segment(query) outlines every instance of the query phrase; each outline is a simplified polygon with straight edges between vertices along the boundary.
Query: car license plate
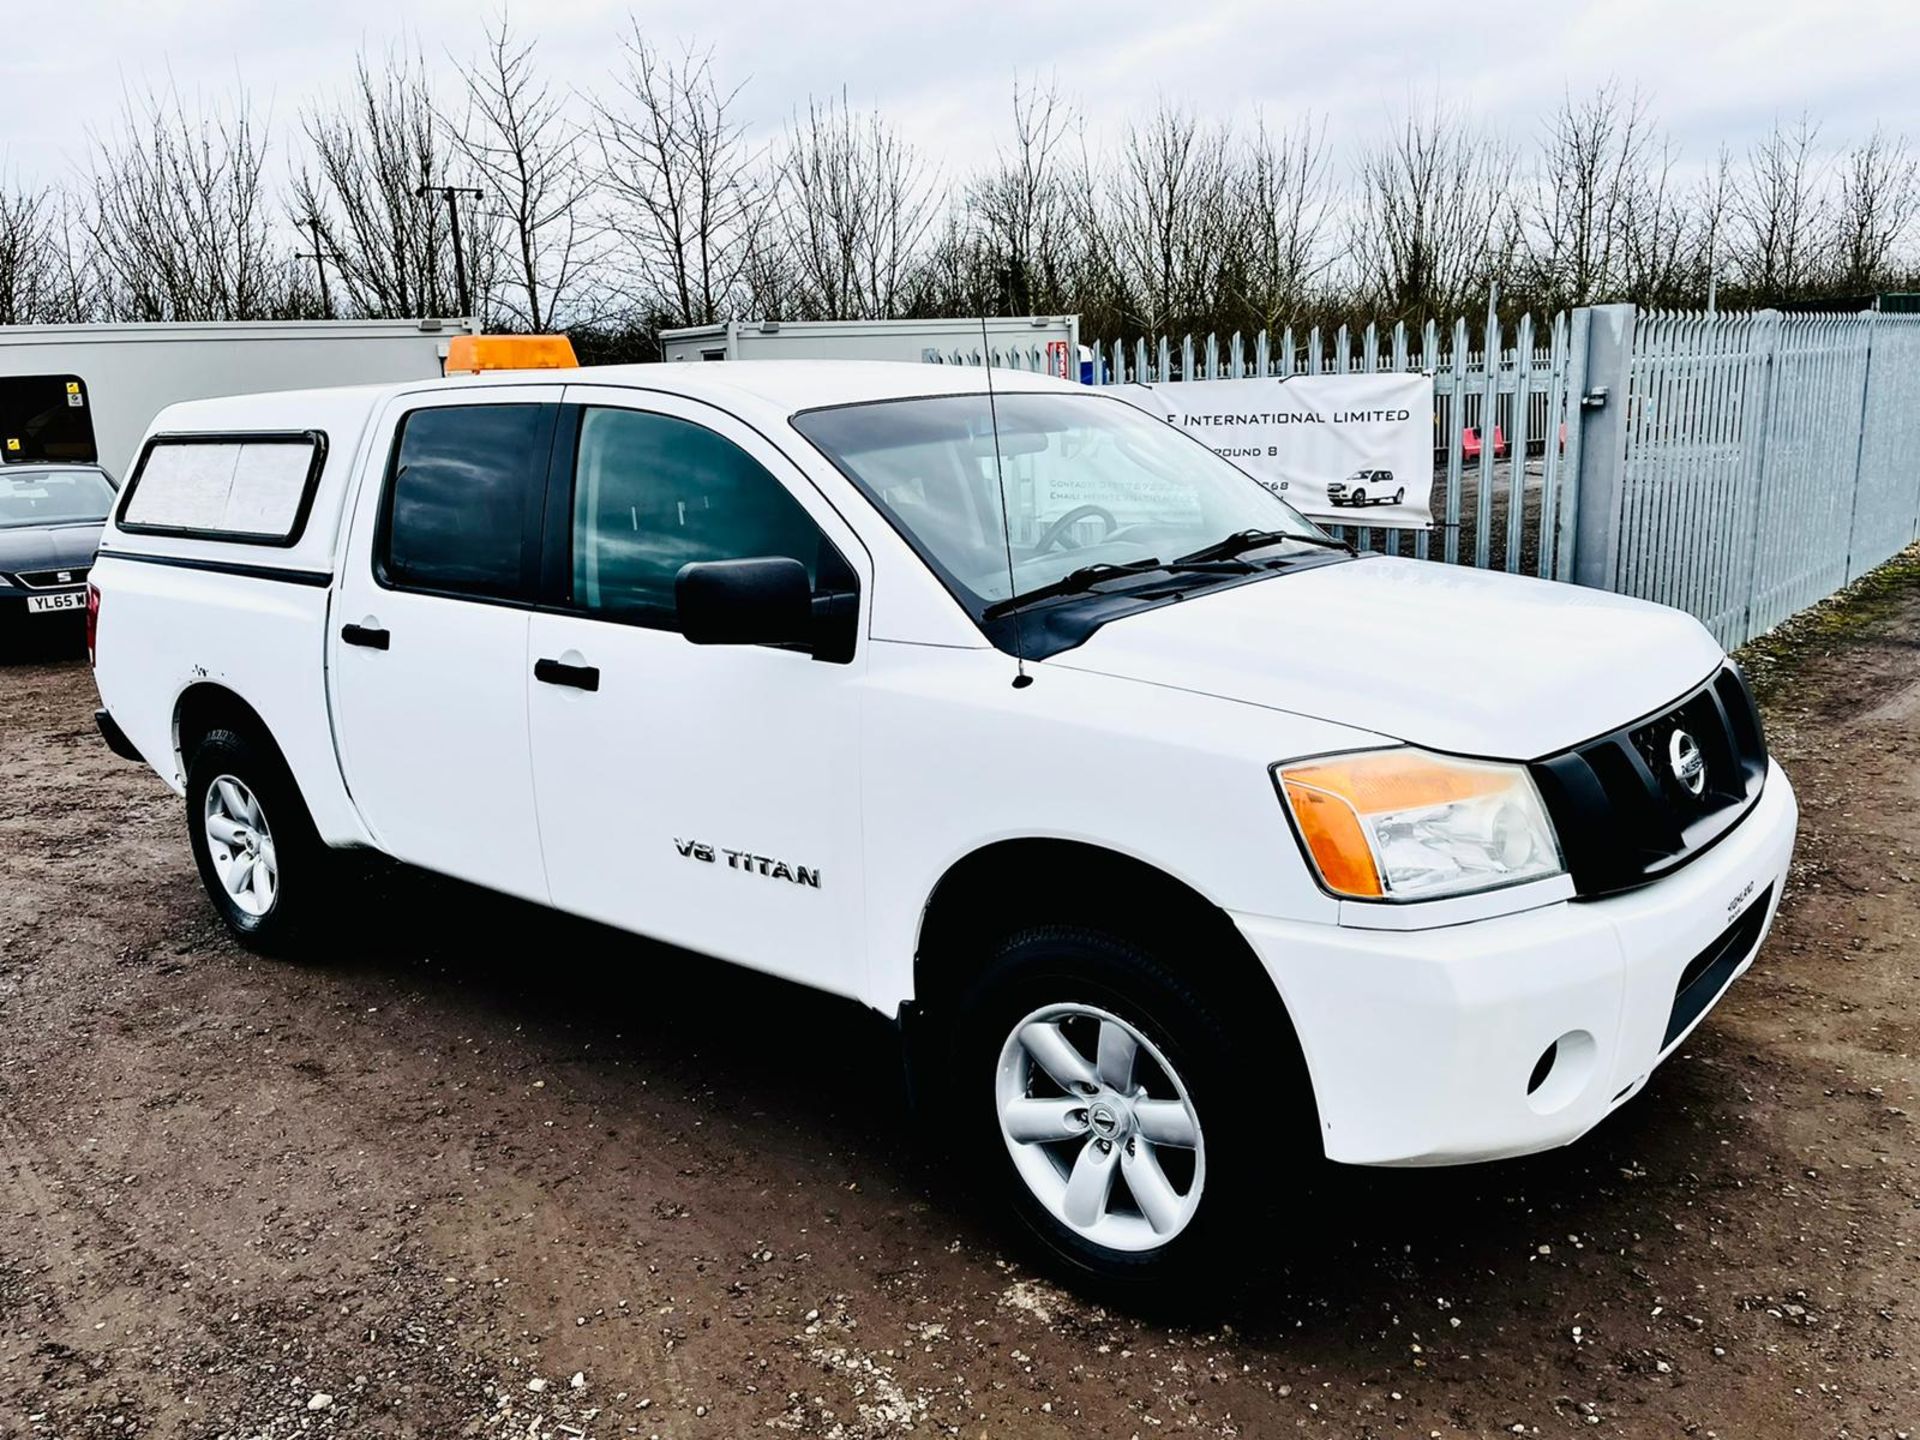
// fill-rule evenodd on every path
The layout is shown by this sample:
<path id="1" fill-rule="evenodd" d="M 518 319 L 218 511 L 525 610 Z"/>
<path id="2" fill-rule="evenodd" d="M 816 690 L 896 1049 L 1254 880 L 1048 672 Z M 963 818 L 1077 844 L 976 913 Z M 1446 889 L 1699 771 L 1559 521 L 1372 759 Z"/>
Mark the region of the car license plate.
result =
<path id="1" fill-rule="evenodd" d="M 27 608 L 29 613 L 47 613 L 81 611 L 86 607 L 85 591 L 77 590 L 50 594 L 36 594 L 27 596 Z"/>

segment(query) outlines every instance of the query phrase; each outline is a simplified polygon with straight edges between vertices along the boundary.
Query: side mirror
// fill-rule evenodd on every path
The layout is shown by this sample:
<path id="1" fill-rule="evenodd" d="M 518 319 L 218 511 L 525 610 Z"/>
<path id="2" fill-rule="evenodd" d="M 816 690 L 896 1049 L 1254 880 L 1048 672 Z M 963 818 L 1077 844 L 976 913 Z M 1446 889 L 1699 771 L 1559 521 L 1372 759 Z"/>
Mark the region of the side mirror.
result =
<path id="1" fill-rule="evenodd" d="M 795 559 L 772 557 L 689 563 L 678 572 L 675 584 L 676 614 L 683 636 L 691 643 L 705 645 L 807 645 L 813 636 L 812 595 L 806 568 Z"/>

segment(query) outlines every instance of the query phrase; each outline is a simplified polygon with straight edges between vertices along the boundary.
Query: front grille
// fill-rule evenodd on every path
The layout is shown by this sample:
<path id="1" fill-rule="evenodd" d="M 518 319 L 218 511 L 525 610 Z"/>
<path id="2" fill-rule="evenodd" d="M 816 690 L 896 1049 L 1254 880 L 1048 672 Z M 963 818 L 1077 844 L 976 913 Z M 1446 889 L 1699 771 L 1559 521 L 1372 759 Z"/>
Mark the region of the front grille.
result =
<path id="1" fill-rule="evenodd" d="M 1651 881 L 1684 865 L 1732 829 L 1758 798 L 1767 768 L 1767 751 L 1758 710 L 1738 668 L 1730 662 L 1706 684 L 1654 716 L 1533 763 L 1531 769 L 1557 830 L 1570 874 L 1581 896 L 1605 895 Z M 1704 784 L 1695 795 L 1676 771 L 1673 746 L 1676 731 L 1692 738 L 1703 766 Z"/>
<path id="2" fill-rule="evenodd" d="M 23 588 L 38 590 L 71 588 L 86 583 L 90 567 L 84 564 L 71 567 L 18 573 L 15 577 Z"/>
<path id="3" fill-rule="evenodd" d="M 1723 993 L 1733 973 L 1758 944 L 1770 909 L 1773 887 L 1768 887 L 1718 938 L 1687 965 L 1677 985 L 1675 999 L 1661 1048 L 1666 1049 Z"/>

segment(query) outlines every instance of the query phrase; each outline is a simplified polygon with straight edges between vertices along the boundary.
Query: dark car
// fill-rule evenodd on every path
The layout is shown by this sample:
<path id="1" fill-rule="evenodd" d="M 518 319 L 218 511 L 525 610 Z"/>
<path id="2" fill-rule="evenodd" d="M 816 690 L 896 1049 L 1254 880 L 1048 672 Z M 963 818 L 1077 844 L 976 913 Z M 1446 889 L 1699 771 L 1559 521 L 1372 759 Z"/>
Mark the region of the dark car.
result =
<path id="1" fill-rule="evenodd" d="M 1331 482 L 1328 487 L 1329 503 L 1336 506 L 1350 506 L 1385 505 L 1403 503 L 1405 492 L 1404 485 L 1395 485 L 1393 471 L 1383 469 L 1361 469 L 1342 482 Z"/>
<path id="2" fill-rule="evenodd" d="M 86 610 L 86 582 L 104 520 L 115 496 L 114 486 L 98 467 L 79 465 L 14 465 L 0 467 L 0 642 L 78 628 Z"/>

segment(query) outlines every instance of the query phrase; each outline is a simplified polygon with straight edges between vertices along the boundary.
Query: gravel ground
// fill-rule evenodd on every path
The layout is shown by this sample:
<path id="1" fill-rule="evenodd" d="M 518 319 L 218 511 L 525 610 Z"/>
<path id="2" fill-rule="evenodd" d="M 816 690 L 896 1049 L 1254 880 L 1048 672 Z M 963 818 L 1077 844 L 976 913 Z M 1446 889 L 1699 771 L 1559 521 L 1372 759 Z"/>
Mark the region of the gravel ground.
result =
<path id="1" fill-rule="evenodd" d="M 44 660 L 0 665 L 0 1428 L 5 1436 L 1000 1436 L 1547 1435 L 1896 1437 L 1920 1430 L 1915 1060 L 1920 970 L 1920 567 L 1907 563 L 1755 654 L 1776 747 L 1801 789 L 1806 828 L 1779 926 L 1755 969 L 1632 1104 L 1562 1153 L 1464 1170 L 1374 1174 L 1303 1165 L 1275 1183 L 1314 1187 L 1292 1230 L 1249 1248 L 1249 1284 L 1180 1321 L 1103 1309 L 1040 1276 L 915 1135 L 883 1030 L 846 1007 L 409 872 L 387 872 L 342 896 L 342 941 L 324 963 L 262 962 L 230 944 L 197 893 L 176 799 L 96 741 L 85 665 Z"/>

